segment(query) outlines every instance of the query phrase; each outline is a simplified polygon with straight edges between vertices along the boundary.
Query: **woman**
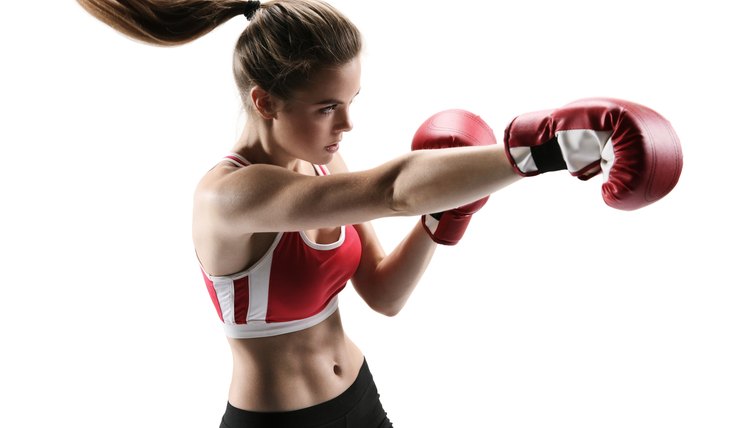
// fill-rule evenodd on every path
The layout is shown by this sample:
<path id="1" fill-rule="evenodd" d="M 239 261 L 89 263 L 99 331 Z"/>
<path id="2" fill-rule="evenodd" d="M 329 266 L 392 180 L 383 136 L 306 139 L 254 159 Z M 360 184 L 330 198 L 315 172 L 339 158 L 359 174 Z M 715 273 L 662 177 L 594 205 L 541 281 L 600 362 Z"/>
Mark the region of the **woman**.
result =
<path id="1" fill-rule="evenodd" d="M 228 0 L 188 0 L 165 2 L 138 0 L 78 0 L 85 9 L 110 26 L 135 39 L 161 45 L 183 44 L 203 35 L 232 17 L 243 15 L 250 21 L 235 46 L 234 73 L 248 119 L 241 136 L 224 158 L 202 178 L 195 192 L 193 234 L 195 248 L 209 293 L 224 325 L 233 357 L 233 373 L 222 427 L 390 427 L 362 352 L 344 333 L 335 297 L 348 280 L 371 308 L 391 317 L 401 310 L 429 263 L 437 245 L 436 231 L 418 223 L 390 254 L 385 253 L 368 221 L 378 218 L 439 212 L 476 201 L 520 178 L 499 145 L 413 152 L 367 171 L 349 173 L 338 149 L 344 134 L 353 128 L 348 108 L 360 90 L 360 54 L 362 43 L 358 29 L 344 16 L 323 1 L 277 0 L 265 3 Z"/>
<path id="2" fill-rule="evenodd" d="M 471 153 L 416 152 L 365 172 L 348 173 L 338 148 L 344 134 L 352 128 L 349 106 L 359 92 L 361 38 L 357 28 L 335 9 L 320 1 L 283 0 L 264 2 L 186 0 L 169 2 L 133 1 L 79 1 L 91 14 L 132 38 L 168 46 L 193 40 L 234 16 L 246 14 L 250 22 L 236 44 L 234 60 L 235 77 L 248 117 L 243 133 L 227 157 L 206 174 L 195 191 L 194 244 L 209 290 L 225 326 L 233 357 L 233 372 L 223 426 L 321 426 L 346 417 L 350 427 L 390 426 L 360 350 L 344 333 L 335 295 L 348 278 L 369 306 L 390 317 L 400 311 L 427 266 L 437 245 L 419 223 L 395 250 L 386 256 L 368 220 L 382 217 L 436 212 L 479 199 L 517 178 L 499 147 L 473 149 Z M 332 257 L 333 272 L 316 273 L 309 267 Z M 223 299 L 239 300 L 243 292 L 249 297 L 248 307 L 240 310 Z M 317 290 L 299 293 L 294 287 L 314 282 Z M 463 178 L 468 166 L 483 173 Z M 235 296 L 225 293 L 231 287 Z"/>

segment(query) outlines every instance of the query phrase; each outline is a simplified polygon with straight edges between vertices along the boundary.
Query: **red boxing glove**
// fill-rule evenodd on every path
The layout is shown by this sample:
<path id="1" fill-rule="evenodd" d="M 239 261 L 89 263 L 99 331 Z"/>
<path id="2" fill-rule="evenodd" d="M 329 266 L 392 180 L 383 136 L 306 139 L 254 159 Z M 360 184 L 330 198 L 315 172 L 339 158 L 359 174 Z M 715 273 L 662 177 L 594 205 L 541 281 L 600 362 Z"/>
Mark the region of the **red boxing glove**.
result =
<path id="1" fill-rule="evenodd" d="M 566 169 L 573 175 L 585 180 L 603 171 L 602 197 L 607 205 L 622 210 L 634 210 L 650 204 L 662 198 L 672 190 L 678 181 L 682 168 L 682 154 L 679 139 L 668 121 L 651 109 L 628 101 L 604 98 L 590 98 L 576 101 L 559 109 L 524 114 L 514 119 L 505 130 L 505 146 L 508 157 L 517 173 L 523 176 L 531 176 L 550 171 Z"/>
<path id="2" fill-rule="evenodd" d="M 496 144 L 496 139 L 492 130 L 480 117 L 464 110 L 453 109 L 437 113 L 424 122 L 416 132 L 412 142 L 412 150 L 435 149 L 469 146 L 479 146 Z M 483 207 L 489 196 L 477 201 L 448 211 L 422 216 L 422 224 L 433 241 L 445 245 L 455 245 L 463 236 L 473 214 Z"/>

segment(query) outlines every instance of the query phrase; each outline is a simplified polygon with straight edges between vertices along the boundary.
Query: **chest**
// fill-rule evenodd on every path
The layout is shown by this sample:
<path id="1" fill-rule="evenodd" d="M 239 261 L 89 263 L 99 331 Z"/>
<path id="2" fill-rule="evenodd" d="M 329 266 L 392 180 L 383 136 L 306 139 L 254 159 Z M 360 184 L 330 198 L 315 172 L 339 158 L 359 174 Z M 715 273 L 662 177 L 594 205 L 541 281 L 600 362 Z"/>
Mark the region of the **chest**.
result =
<path id="1" fill-rule="evenodd" d="M 341 235 L 341 230 L 340 226 L 335 228 L 330 228 L 316 229 L 304 231 L 304 233 L 308 240 L 314 243 L 323 245 L 332 244 L 338 241 Z"/>

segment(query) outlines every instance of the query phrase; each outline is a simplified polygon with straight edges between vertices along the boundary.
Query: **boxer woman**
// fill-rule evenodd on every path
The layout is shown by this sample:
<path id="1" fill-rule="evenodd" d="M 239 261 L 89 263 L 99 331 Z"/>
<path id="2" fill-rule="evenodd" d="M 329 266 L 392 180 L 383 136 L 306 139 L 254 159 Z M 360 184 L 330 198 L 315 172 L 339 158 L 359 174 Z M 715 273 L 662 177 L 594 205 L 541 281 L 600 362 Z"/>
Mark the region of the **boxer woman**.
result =
<path id="1" fill-rule="evenodd" d="M 522 176 L 567 167 L 539 159 L 529 172 L 526 162 L 511 157 L 495 140 L 489 128 L 476 116 L 453 112 L 432 119 L 415 135 L 414 148 L 440 148 L 457 145 L 482 146 L 416 151 L 363 172 L 349 172 L 338 149 L 344 135 L 353 128 L 349 108 L 360 90 L 360 54 L 362 43 L 358 29 L 344 16 L 324 1 L 276 0 L 265 3 L 228 0 L 147 1 L 143 0 L 78 0 L 88 12 L 129 37 L 159 45 L 183 44 L 202 36 L 230 18 L 244 15 L 249 23 L 237 42 L 234 55 L 234 76 L 248 117 L 243 133 L 227 155 L 205 174 L 195 191 L 193 234 L 195 248 L 207 289 L 225 329 L 233 358 L 233 372 L 222 427 L 391 427 L 362 353 L 344 332 L 335 297 L 348 280 L 371 308 L 392 317 L 402 308 L 429 263 L 438 243 L 454 244 L 461 235 L 472 212 L 482 206 L 488 195 Z M 386 255 L 369 222 L 377 217 L 423 215 L 421 220 L 392 252 Z M 458 131 L 446 139 L 441 138 L 453 128 Z M 523 142 L 505 144 L 523 147 Z"/>

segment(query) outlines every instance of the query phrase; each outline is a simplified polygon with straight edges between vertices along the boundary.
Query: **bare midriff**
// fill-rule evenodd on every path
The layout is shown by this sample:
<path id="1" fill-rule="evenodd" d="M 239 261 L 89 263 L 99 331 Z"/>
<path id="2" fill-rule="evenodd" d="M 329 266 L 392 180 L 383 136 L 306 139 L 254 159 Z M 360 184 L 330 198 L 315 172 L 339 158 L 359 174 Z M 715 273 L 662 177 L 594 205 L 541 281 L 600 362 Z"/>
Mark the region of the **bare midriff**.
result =
<path id="1" fill-rule="evenodd" d="M 339 312 L 337 311 L 323 322 L 305 330 L 272 337 L 245 339 L 228 338 L 233 358 L 233 370 L 228 401 L 235 407 L 246 410 L 264 412 L 278 412 L 296 410 L 316 405 L 340 396 L 355 380 L 364 361 L 363 353 L 344 333 Z"/>

